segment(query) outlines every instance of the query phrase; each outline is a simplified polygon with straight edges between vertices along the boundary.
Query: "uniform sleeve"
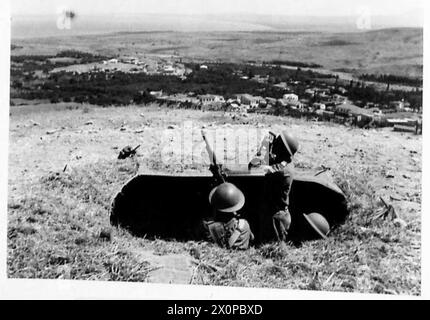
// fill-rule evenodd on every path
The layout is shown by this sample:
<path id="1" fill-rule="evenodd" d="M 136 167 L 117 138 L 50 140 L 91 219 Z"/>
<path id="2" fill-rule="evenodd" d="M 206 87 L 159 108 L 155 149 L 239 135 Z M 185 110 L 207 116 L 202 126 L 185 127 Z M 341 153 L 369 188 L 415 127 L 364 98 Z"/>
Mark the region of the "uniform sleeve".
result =
<path id="1" fill-rule="evenodd" d="M 279 163 L 271 166 L 271 170 L 266 174 L 269 184 L 268 188 L 271 195 L 271 199 L 273 215 L 279 211 L 282 211 L 289 206 L 289 195 L 293 179 L 293 173 L 286 163 Z"/>
<path id="2" fill-rule="evenodd" d="M 269 153 L 270 145 L 273 141 L 274 137 L 277 135 L 273 134 L 275 133 L 269 132 L 263 139 L 260 145 L 257 153 L 249 163 L 248 168 L 249 166 L 249 169 L 258 167 L 269 163 Z"/>

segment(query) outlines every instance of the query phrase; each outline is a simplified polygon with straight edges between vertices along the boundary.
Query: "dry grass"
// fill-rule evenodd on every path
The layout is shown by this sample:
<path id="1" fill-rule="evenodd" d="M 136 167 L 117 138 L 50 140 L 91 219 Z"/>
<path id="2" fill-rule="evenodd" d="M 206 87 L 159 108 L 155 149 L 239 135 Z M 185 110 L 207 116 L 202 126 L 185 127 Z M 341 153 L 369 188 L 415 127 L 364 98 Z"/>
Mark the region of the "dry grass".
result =
<path id="1" fill-rule="evenodd" d="M 174 170 L 167 165 L 155 165 L 150 155 L 159 147 L 156 136 L 170 124 L 180 124 L 182 118 L 191 119 L 198 125 L 211 123 L 215 128 L 229 122 L 234 128 L 240 125 L 215 113 L 134 107 L 120 108 L 62 108 L 45 106 L 43 113 L 23 108 L 12 109 L 10 128 L 8 226 L 8 276 L 12 278 L 53 278 L 101 280 L 145 281 L 153 266 L 139 255 L 139 251 L 149 250 L 161 255 L 176 253 L 188 254 L 192 248 L 200 252 L 201 259 L 192 283 L 218 285 L 340 291 L 368 292 L 419 295 L 421 288 L 420 268 L 421 200 L 421 137 L 385 130 L 375 131 L 364 131 L 336 125 L 320 125 L 298 120 L 275 117 L 253 116 L 246 121 L 275 129 L 287 126 L 301 138 L 302 147 L 296 161 L 298 168 L 316 170 L 323 164 L 330 167 L 333 175 L 347 196 L 351 211 L 348 221 L 331 235 L 328 241 L 308 242 L 299 247 L 289 246 L 287 255 L 282 255 L 274 242 L 240 252 L 224 250 L 205 242 L 176 242 L 159 239 L 154 241 L 133 237 L 124 230 L 112 228 L 109 222 L 109 208 L 111 199 L 123 184 L 136 173 L 156 169 L 165 171 Z M 390 219 L 371 222 L 370 218 L 382 205 L 380 195 L 392 203 L 400 217 L 408 224 L 404 227 L 394 224 Z M 128 144 L 133 145 L 142 144 L 138 157 L 122 161 L 116 159 L 119 149 Z M 147 122 L 144 133 L 135 134 L 133 130 L 140 127 Z M 47 130 L 64 128 L 51 135 L 46 134 Z M 119 129 L 125 121 L 127 128 L 126 132 Z M 91 119 L 93 125 L 84 124 Z"/>

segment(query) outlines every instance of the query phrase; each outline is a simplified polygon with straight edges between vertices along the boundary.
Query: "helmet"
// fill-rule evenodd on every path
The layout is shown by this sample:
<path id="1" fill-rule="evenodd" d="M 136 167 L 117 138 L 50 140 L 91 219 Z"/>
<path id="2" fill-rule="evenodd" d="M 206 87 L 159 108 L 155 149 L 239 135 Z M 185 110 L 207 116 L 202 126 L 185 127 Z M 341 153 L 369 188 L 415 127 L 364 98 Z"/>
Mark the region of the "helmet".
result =
<path id="1" fill-rule="evenodd" d="M 234 185 L 226 182 L 221 184 L 212 190 L 209 195 L 209 201 L 213 207 L 219 211 L 224 212 L 234 212 L 240 210 L 243 206 L 245 202 L 245 197 L 243 193 Z"/>
<path id="2" fill-rule="evenodd" d="M 319 234 L 322 238 L 327 239 L 327 236 L 330 230 L 330 227 L 327 221 L 321 214 L 317 213 L 311 213 L 309 214 L 303 214 L 305 218 L 313 229 Z"/>
<path id="3" fill-rule="evenodd" d="M 296 138 L 286 130 L 285 130 L 281 132 L 280 136 L 283 142 L 286 149 L 290 156 L 293 156 L 297 151 L 299 147 L 299 144 Z"/>

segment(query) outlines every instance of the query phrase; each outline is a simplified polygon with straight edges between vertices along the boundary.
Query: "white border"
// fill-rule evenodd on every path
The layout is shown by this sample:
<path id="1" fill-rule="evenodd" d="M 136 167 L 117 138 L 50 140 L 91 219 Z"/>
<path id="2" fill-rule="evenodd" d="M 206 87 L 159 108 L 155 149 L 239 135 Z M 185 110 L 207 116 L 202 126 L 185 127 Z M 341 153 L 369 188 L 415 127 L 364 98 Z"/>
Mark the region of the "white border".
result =
<path id="1" fill-rule="evenodd" d="M 10 65 L 9 61 L 10 57 L 10 30 L 9 1 L 2 1 L 0 4 L 0 38 L 2 42 L 0 48 L 0 136 L 0 222 L 0 298 L 7 294 L 7 287 L 3 283 L 6 276 L 7 228 L 7 203 L 8 167 L 7 163 L 8 159 L 9 113 L 9 87 Z"/>
<path id="2" fill-rule="evenodd" d="M 430 156 L 429 151 L 429 133 L 428 131 L 430 118 L 429 101 L 430 103 L 429 88 L 430 63 L 429 48 L 430 43 L 428 38 L 430 27 L 430 1 L 424 1 L 424 33 L 423 37 L 424 43 L 424 82 L 423 86 L 424 90 L 423 99 L 423 147 L 422 170 L 422 206 L 421 215 L 422 219 L 421 242 L 421 250 L 422 256 L 421 267 L 422 297 L 429 299 L 430 295 L 430 261 L 429 257 L 430 249 L 430 218 L 428 215 L 430 203 L 428 198 L 430 189 L 429 180 L 430 179 L 429 164 Z"/>
<path id="3" fill-rule="evenodd" d="M 302 291 L 221 287 L 207 287 L 199 286 L 150 284 L 90 281 L 62 280 L 15 280 L 6 278 L 7 200 L 8 148 L 9 126 L 9 72 L 4 72 L 10 70 L 9 62 L 10 56 L 10 5 L 9 1 L 0 1 L 0 37 L 3 42 L 0 48 L 1 79 L 0 94 L 0 152 L 0 275 L 0 299 L 7 299 L 259 299 L 263 300 L 269 299 L 410 299 L 430 298 L 430 274 L 428 254 L 430 250 L 429 218 L 425 213 L 429 211 L 429 202 L 426 197 L 429 190 L 429 175 L 428 164 L 430 159 L 428 146 L 423 143 L 423 181 L 422 214 L 422 297 L 389 296 L 368 294 L 327 292 Z M 426 76 L 430 74 L 428 62 L 429 43 L 424 36 L 424 88 L 429 88 L 429 82 Z M 428 108 L 429 95 L 427 90 L 424 90 L 424 105 Z M 423 1 L 425 5 L 425 15 L 430 18 L 428 13 L 430 5 L 428 1 Z M 426 110 L 424 114 L 424 123 L 428 124 L 430 111 Z M 425 19 L 424 35 L 427 35 L 430 21 Z M 428 133 L 425 127 L 423 141 L 428 141 Z"/>

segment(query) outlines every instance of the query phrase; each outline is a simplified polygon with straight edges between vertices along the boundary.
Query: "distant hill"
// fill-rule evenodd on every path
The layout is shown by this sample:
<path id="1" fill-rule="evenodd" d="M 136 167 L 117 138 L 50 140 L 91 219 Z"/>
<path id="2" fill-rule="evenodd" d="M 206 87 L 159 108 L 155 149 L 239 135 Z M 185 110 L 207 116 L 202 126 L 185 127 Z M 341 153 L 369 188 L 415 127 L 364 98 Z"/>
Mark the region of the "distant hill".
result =
<path id="1" fill-rule="evenodd" d="M 169 55 L 176 54 L 185 58 L 204 60 L 219 60 L 236 62 L 253 60 L 258 61 L 287 60 L 321 65 L 328 70 L 343 69 L 355 74 L 368 73 L 381 73 L 412 77 L 422 77 L 423 57 L 423 28 L 392 28 L 373 30 L 365 32 L 346 32 L 350 27 L 337 28 L 336 32 L 324 30 L 340 24 L 342 19 L 336 20 L 316 32 L 316 24 L 306 30 L 304 21 L 301 27 L 293 21 L 287 21 L 282 25 L 280 21 L 274 20 L 269 24 L 267 18 L 252 23 L 244 18 L 240 18 L 230 24 L 226 23 L 232 19 L 228 16 L 216 22 L 214 17 L 204 22 L 199 16 L 192 19 L 181 19 L 177 16 L 163 16 L 159 20 L 157 15 L 149 15 L 148 19 L 141 19 L 137 15 L 127 22 L 118 19 L 111 24 L 100 25 L 104 20 L 89 21 L 86 17 L 78 17 L 76 25 L 70 30 L 50 32 L 37 29 L 39 25 L 44 28 L 49 26 L 42 24 L 32 25 L 33 38 L 20 39 L 12 37 L 12 44 L 16 46 L 12 54 L 22 54 L 28 52 L 43 54 L 55 52 L 60 46 L 63 50 L 68 47 L 84 51 L 93 51 L 104 54 L 133 55 L 150 54 Z M 15 19 L 12 24 L 12 35 L 20 34 L 20 22 Z M 38 36 L 47 36 L 34 41 L 36 31 Z M 174 21 L 178 22 L 172 30 L 172 25 Z M 195 31 L 182 31 L 190 28 Z M 212 28 L 219 31 L 207 31 Z M 49 25 L 52 30 L 53 20 Z"/>

